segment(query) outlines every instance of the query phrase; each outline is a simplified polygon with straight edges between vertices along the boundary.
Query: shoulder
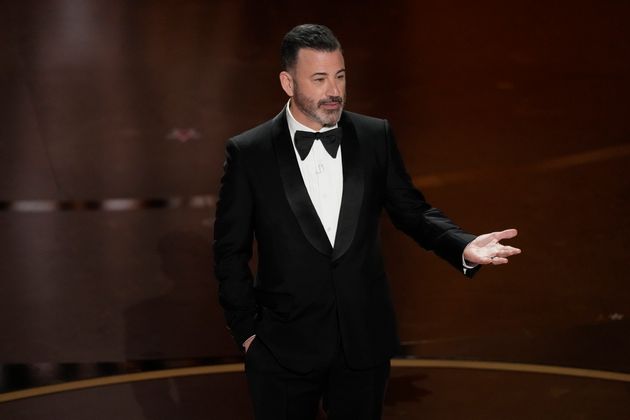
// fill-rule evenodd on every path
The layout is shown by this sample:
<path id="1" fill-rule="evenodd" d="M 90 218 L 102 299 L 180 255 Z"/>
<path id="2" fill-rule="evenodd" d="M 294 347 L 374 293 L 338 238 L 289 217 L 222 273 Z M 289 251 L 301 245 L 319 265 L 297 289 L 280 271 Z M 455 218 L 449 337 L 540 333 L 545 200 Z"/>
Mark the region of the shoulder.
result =
<path id="1" fill-rule="evenodd" d="M 344 131 L 346 127 L 356 132 L 356 136 L 364 143 L 371 141 L 374 142 L 375 146 L 385 143 L 391 135 L 390 124 L 386 119 L 378 118 L 348 111 L 344 111 L 340 123 L 345 126 Z"/>
<path id="2" fill-rule="evenodd" d="M 240 148 L 248 149 L 253 147 L 254 148 L 261 145 L 266 145 L 270 146 L 274 138 L 282 135 L 288 132 L 288 128 L 285 109 L 283 108 L 276 116 L 256 126 L 230 138 L 230 142 L 235 144 Z"/>
<path id="3" fill-rule="evenodd" d="M 388 121 L 385 119 L 364 115 L 352 112 L 344 111 L 341 123 L 344 127 L 344 133 L 348 130 L 354 134 L 359 140 L 362 146 L 368 149 L 374 149 L 377 154 L 383 153 L 386 149 L 391 136 L 391 132 Z"/>
<path id="4" fill-rule="evenodd" d="M 344 111 L 343 116 L 345 118 L 353 124 L 357 129 L 368 130 L 385 130 L 388 125 L 387 120 L 357 113 L 348 111 Z"/>
<path id="5" fill-rule="evenodd" d="M 269 161 L 270 154 L 274 154 L 274 138 L 283 134 L 283 125 L 288 132 L 284 110 L 273 118 L 230 138 L 226 145 L 226 151 L 231 156 L 240 156 L 247 166 L 261 162 Z"/>
<path id="6" fill-rule="evenodd" d="M 245 131 L 234 136 L 230 139 L 230 143 L 240 150 L 247 150 L 256 149 L 271 141 L 273 128 L 275 118 L 265 122 Z"/>

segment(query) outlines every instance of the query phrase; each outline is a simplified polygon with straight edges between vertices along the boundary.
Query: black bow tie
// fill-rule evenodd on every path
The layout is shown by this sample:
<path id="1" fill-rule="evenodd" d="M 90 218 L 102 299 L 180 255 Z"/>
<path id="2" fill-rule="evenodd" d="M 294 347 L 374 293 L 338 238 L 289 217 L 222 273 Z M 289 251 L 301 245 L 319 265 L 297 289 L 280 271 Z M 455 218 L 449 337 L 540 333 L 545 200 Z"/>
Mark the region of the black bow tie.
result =
<path id="1" fill-rule="evenodd" d="M 342 136 L 342 131 L 340 127 L 323 132 L 316 132 L 296 131 L 294 137 L 295 145 L 301 160 L 304 160 L 308 155 L 313 145 L 315 139 L 319 139 L 331 157 L 335 158 L 341 142 Z"/>

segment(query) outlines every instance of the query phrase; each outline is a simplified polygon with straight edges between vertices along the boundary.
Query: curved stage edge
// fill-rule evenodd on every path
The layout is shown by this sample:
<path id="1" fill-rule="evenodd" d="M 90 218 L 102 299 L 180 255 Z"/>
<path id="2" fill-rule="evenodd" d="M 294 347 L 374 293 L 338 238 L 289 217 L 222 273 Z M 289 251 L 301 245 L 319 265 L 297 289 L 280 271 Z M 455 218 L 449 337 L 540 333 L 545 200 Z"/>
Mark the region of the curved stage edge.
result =
<path id="1" fill-rule="evenodd" d="M 116 375 L 66 382 L 58 384 L 35 387 L 17 391 L 13 391 L 0 394 L 0 403 L 60 393 L 92 388 L 145 381 L 183 377 L 232 373 L 239 373 L 244 371 L 244 363 L 226 363 L 213 365 L 159 370 L 155 371 Z M 630 383 L 630 373 L 547 365 L 519 363 L 467 360 L 422 359 L 408 358 L 394 358 L 392 362 L 392 368 L 456 369 L 501 371 L 505 372 L 552 375 Z"/>

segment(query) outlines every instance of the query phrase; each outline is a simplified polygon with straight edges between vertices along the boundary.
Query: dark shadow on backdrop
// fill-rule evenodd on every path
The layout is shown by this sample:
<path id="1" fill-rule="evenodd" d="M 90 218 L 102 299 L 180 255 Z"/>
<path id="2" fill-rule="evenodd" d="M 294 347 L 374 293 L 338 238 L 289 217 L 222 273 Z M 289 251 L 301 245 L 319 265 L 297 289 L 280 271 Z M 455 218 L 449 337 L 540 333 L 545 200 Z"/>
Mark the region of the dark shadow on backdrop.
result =
<path id="1" fill-rule="evenodd" d="M 160 239 L 157 249 L 160 255 L 162 272 L 170 282 L 170 288 L 156 297 L 150 298 L 124 311 L 126 360 L 155 360 L 197 358 L 233 352 L 233 346 L 219 332 L 225 330 L 222 314 L 216 313 L 216 288 L 212 275 L 212 256 L 209 237 L 195 232 L 170 232 Z M 133 392 L 146 420 L 230 418 L 230 410 L 243 411 L 242 407 L 231 407 L 229 401 L 216 406 L 218 399 L 207 397 L 221 395 L 221 380 L 201 381 L 180 378 L 136 383 L 132 384 Z"/>

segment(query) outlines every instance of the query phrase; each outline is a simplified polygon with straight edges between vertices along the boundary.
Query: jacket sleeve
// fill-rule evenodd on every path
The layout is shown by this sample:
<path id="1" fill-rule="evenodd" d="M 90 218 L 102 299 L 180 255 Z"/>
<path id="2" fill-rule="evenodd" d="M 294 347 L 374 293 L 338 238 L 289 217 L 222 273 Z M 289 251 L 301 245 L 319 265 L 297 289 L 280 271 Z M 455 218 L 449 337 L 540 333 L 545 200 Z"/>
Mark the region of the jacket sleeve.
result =
<path id="1" fill-rule="evenodd" d="M 387 170 L 385 208 L 394 226 L 409 236 L 425 249 L 432 251 L 468 277 L 472 277 L 478 270 L 479 266 L 472 269 L 464 269 L 463 264 L 463 251 L 467 244 L 476 237 L 465 232 L 438 209 L 432 207 L 425 199 L 423 195 L 413 184 L 411 179 L 406 170 L 402 159 L 397 147 L 395 139 L 387 121 L 384 121 L 385 126 L 387 146 Z"/>
<path id="2" fill-rule="evenodd" d="M 253 291 L 253 278 L 248 263 L 252 255 L 253 227 L 253 196 L 240 151 L 234 141 L 229 140 L 226 149 L 226 157 L 214 224 L 214 244 L 215 275 L 219 283 L 219 300 L 224 310 L 228 328 L 240 348 L 246 339 L 255 333 L 255 324 L 256 304 Z"/>

